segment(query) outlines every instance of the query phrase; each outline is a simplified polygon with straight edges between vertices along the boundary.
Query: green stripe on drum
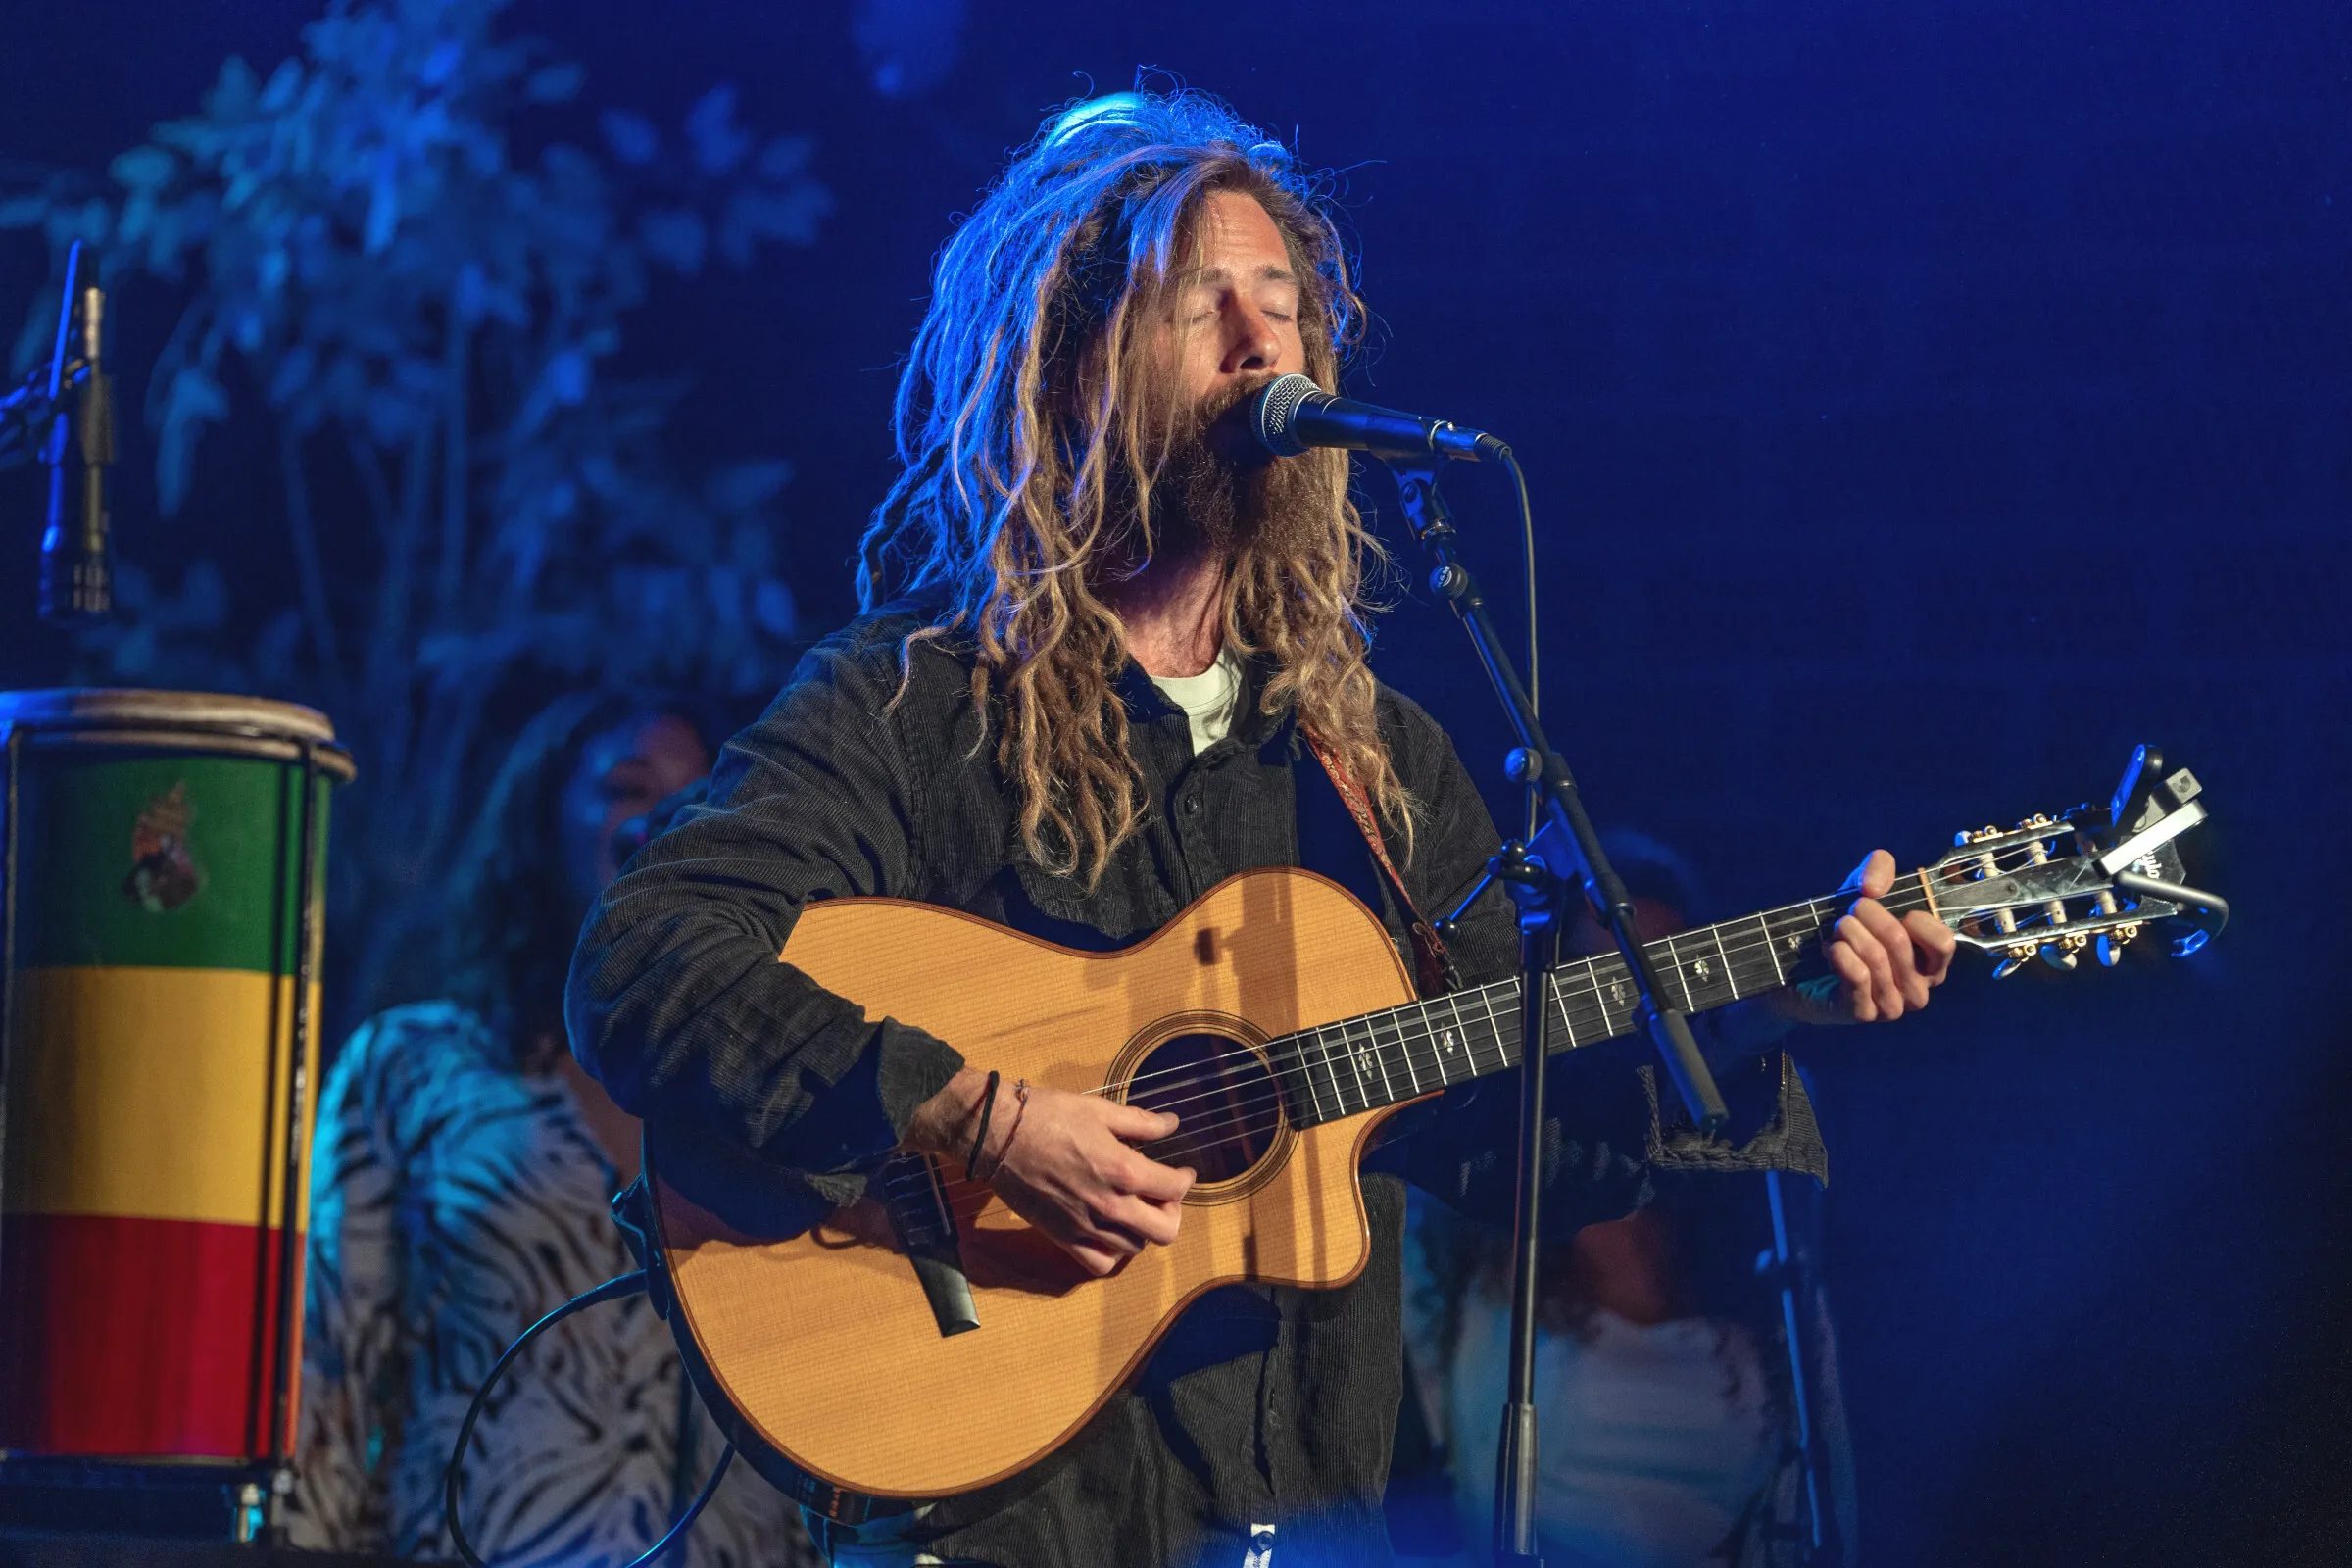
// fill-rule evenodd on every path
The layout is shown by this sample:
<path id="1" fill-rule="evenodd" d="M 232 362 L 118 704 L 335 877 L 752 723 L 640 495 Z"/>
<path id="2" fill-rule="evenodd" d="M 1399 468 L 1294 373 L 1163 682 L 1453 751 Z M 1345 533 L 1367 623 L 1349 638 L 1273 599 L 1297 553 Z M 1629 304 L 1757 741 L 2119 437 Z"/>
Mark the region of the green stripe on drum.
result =
<path id="1" fill-rule="evenodd" d="M 27 747 L 20 784 L 19 964 L 24 967 L 80 965 L 224 968 L 285 974 L 294 968 L 298 906 L 300 765 L 264 759 L 214 756 L 196 752 Z M 322 888 L 330 778 L 318 778 L 314 824 Z"/>

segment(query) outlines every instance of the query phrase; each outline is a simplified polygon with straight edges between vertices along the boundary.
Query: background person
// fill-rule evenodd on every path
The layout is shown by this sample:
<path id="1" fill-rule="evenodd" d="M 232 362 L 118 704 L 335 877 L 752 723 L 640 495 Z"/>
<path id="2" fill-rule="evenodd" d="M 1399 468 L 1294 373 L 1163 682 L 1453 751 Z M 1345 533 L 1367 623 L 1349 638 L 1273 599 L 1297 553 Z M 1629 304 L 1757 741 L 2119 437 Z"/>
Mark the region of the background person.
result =
<path id="1" fill-rule="evenodd" d="M 621 693 L 562 697 L 527 724 L 488 792 L 448 904 L 443 998 L 393 1007 L 363 1023 L 343 1049 L 320 1095 L 314 1153 L 299 1483 L 288 1525 L 295 1545 L 426 1558 L 453 1556 L 443 1518 L 443 1474 L 464 1411 L 495 1358 L 529 1323 L 577 1293 L 636 1266 L 608 1208 L 612 1194 L 639 1168 L 639 1127 L 572 1060 L 562 1036 L 561 997 L 571 946 L 590 899 L 615 874 L 615 833 L 707 772 L 710 759 L 702 725 L 684 703 Z M 686 1385 L 670 1333 L 642 1296 L 603 1305 L 542 1337 L 513 1368 L 477 1426 L 464 1489 L 467 1533 L 487 1562 L 587 1568 L 624 1562 L 652 1544 L 702 1485 L 723 1443 Z M 687 1536 L 682 1559 L 703 1568 L 788 1568 L 816 1560 L 793 1508 L 740 1464 Z"/>
<path id="2" fill-rule="evenodd" d="M 1809 1524 L 1779 1283 L 1756 1266 L 1773 1240 L 1766 1172 L 1657 1173 L 1645 1206 L 1543 1245 L 1536 1368 L 1540 1435 L 1537 1511 L 1541 1552 L 1552 1568 L 1774 1568 L 1798 1561 L 1794 1546 Z M 1405 1331 L 1412 1372 L 1402 1432 L 1426 1422 L 1430 1451 L 1410 1456 L 1401 1443 L 1391 1506 L 1400 1557 L 1443 1557 L 1465 1568 L 1489 1561 L 1500 1403 L 1507 1376 L 1512 1260 L 1507 1230 L 1464 1218 L 1414 1194 L 1405 1246 Z M 1798 1298 L 1810 1362 L 1805 1390 L 1832 1514 L 1832 1563 L 1851 1563 L 1854 1538 L 1852 1469 L 1826 1298 L 1816 1285 Z M 1635 899 L 1638 927 L 1646 941 L 1683 929 L 1703 902 L 1683 857 L 1644 835 L 1610 830 L 1603 845 Z M 1751 1059 L 1788 1021 L 1764 1009 L 1744 1008 L 1694 1019 L 1732 1093 L 1781 1058 Z M 1796 1253 L 1816 1248 L 1819 1187 L 1780 1173 Z M 1571 941 L 1586 956 L 1613 951 L 1611 940 L 1581 903 Z"/>

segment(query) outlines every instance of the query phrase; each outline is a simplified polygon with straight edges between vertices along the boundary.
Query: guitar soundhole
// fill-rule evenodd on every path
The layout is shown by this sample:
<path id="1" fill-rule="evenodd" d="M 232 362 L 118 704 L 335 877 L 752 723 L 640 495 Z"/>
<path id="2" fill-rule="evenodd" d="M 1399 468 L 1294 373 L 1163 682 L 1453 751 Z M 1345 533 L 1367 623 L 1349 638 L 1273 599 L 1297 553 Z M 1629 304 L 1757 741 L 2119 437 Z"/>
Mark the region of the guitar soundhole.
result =
<path id="1" fill-rule="evenodd" d="M 1128 1103 L 1179 1116 L 1180 1128 L 1172 1138 L 1142 1146 L 1143 1152 L 1163 1164 L 1193 1167 L 1201 1185 L 1242 1177 L 1270 1152 L 1281 1125 L 1277 1087 L 1262 1057 L 1239 1041 L 1206 1032 L 1174 1036 L 1153 1049 L 1135 1069 L 1127 1097 Z"/>

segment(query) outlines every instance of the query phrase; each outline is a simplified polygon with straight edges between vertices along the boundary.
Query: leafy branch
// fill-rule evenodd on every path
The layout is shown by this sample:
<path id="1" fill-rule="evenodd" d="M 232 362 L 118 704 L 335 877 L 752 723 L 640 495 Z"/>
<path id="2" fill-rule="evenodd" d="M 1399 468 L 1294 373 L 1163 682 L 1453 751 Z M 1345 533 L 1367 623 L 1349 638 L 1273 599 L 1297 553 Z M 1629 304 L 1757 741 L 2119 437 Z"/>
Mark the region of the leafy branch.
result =
<path id="1" fill-rule="evenodd" d="M 731 87 L 705 93 L 671 136 L 633 112 L 604 111 L 599 151 L 556 141 L 529 159 L 514 151 L 515 123 L 579 95 L 583 73 L 536 42 L 497 34 L 506 0 L 336 0 L 266 80 L 231 57 L 194 116 L 167 122 L 111 163 L 105 182 L 69 171 L 0 201 L 0 227 L 38 229 L 55 252 L 86 240 L 112 287 L 140 277 L 177 282 L 191 296 L 156 365 L 146 400 L 161 509 L 176 514 L 198 494 L 198 449 L 250 389 L 271 419 L 294 588 L 240 647 L 219 568 L 200 561 L 171 596 L 128 563 L 122 571 L 123 622 L 88 635 L 82 654 L 98 677 L 269 690 L 326 708 L 361 758 L 362 779 L 339 808 L 336 904 L 346 910 L 413 903 L 444 870 L 468 794 L 498 744 L 485 725 L 519 685 L 661 680 L 739 693 L 770 684 L 797 625 L 793 599 L 776 566 L 777 500 L 791 469 L 774 457 L 740 463 L 689 481 L 664 458 L 663 433 L 683 387 L 613 373 L 624 325 L 660 273 L 691 278 L 712 258 L 742 268 L 769 243 L 810 244 L 830 207 L 804 137 L 761 138 L 739 124 Z M 36 305 L 17 355 L 22 369 L 39 351 L 55 298 Z M 226 550 L 248 550 L 239 518 L 213 518 Z"/>

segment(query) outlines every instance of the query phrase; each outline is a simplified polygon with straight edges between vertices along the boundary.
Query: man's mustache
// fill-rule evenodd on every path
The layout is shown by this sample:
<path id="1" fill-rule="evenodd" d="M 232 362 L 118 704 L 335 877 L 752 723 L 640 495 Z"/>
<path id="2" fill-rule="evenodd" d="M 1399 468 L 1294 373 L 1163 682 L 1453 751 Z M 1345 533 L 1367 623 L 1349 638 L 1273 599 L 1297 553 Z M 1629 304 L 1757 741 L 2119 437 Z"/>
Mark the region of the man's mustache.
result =
<path id="1" fill-rule="evenodd" d="M 1204 399 L 1198 416 L 1202 445 L 1214 456 L 1238 468 L 1254 467 L 1269 462 L 1271 457 L 1251 429 L 1250 407 L 1259 392 L 1279 377 L 1271 371 L 1225 390 L 1210 399 Z"/>

